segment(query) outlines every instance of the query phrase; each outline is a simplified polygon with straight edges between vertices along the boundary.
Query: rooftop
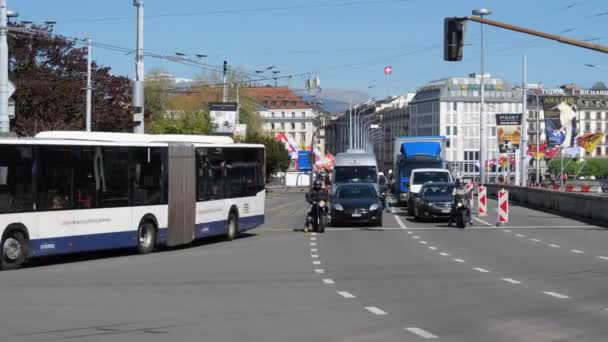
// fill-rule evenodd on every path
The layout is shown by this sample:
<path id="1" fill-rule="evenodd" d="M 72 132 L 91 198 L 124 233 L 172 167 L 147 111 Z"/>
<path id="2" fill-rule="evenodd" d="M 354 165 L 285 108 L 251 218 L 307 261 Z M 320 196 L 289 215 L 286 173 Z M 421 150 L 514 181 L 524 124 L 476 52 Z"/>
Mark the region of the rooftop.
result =
<path id="1" fill-rule="evenodd" d="M 270 87 L 267 86 L 263 87 L 255 87 L 243 88 L 242 92 L 255 99 L 257 103 L 268 109 L 308 109 L 312 107 L 305 102 L 291 90 L 287 86 L 275 87 Z"/>

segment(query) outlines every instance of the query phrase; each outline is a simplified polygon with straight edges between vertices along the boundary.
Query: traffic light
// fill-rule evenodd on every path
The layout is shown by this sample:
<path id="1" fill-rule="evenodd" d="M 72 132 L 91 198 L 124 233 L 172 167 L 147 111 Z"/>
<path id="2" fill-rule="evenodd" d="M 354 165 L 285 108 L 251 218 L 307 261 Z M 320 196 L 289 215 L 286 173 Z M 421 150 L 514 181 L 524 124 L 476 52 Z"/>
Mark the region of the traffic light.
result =
<path id="1" fill-rule="evenodd" d="M 223 65 L 223 69 L 224 75 L 227 71 L 228 65 L 228 62 L 225 60 L 224 59 Z"/>
<path id="2" fill-rule="evenodd" d="M 461 61 L 463 56 L 463 48 L 466 29 L 466 19 L 464 18 L 453 17 L 453 18 L 444 18 L 444 60 L 449 61 Z"/>

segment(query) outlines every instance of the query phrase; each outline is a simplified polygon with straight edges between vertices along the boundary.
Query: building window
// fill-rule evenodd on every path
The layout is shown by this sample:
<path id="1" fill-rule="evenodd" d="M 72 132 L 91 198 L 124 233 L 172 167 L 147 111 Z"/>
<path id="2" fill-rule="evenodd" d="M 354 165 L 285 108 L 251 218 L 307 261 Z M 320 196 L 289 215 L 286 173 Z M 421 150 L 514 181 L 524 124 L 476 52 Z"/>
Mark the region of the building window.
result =
<path id="1" fill-rule="evenodd" d="M 296 127 L 295 123 L 291 123 L 291 129 L 294 130 L 296 129 Z"/>
<path id="2" fill-rule="evenodd" d="M 285 112 L 281 112 L 282 117 L 285 118 Z"/>
<path id="3" fill-rule="evenodd" d="M 295 139 L 295 133 L 291 132 L 293 133 L 289 133 L 289 135 L 291 139 Z"/>
<path id="4" fill-rule="evenodd" d="M 601 147 L 597 147 L 596 152 L 596 156 L 600 156 L 601 154 Z"/>
<path id="5" fill-rule="evenodd" d="M 270 126 L 271 124 L 271 129 L 274 130 L 275 128 L 275 123 L 271 123 Z"/>
<path id="6" fill-rule="evenodd" d="M 450 130 L 450 128 L 452 127 L 448 126 L 446 128 L 446 135 L 451 135 Z"/>
<path id="7" fill-rule="evenodd" d="M 305 144 L 306 142 L 306 134 L 304 133 L 300 133 L 300 141 L 304 142 Z"/>
<path id="8" fill-rule="evenodd" d="M 496 136 L 496 127 L 491 127 L 492 136 Z"/>
<path id="9" fill-rule="evenodd" d="M 301 116 L 304 117 L 306 117 L 306 113 L 305 112 L 301 112 Z"/>
<path id="10" fill-rule="evenodd" d="M 266 100 L 262 101 L 262 104 L 265 106 L 269 105 L 268 104 L 268 102 L 269 101 Z"/>
<path id="11" fill-rule="evenodd" d="M 276 101 L 272 101 L 271 104 L 272 106 L 276 106 L 277 102 L 276 104 Z"/>
<path id="12" fill-rule="evenodd" d="M 586 120 L 590 120 L 590 112 L 585 112 L 585 118 Z"/>
<path id="13" fill-rule="evenodd" d="M 274 118 L 275 117 L 275 113 L 273 112 L 271 112 L 271 117 Z"/>
<path id="14" fill-rule="evenodd" d="M 285 123 L 281 123 L 281 129 L 285 129 Z"/>
<path id="15" fill-rule="evenodd" d="M 456 111 L 457 111 L 457 102 L 453 102 L 453 110 Z"/>
<path id="16" fill-rule="evenodd" d="M 585 124 L 585 132 L 590 132 L 591 128 L 590 130 L 590 124 L 591 123 L 587 122 Z"/>
<path id="17" fill-rule="evenodd" d="M 306 125 L 303 121 L 301 124 L 301 129 L 306 129 Z"/>
<path id="18" fill-rule="evenodd" d="M 457 135 L 457 126 L 454 126 L 453 129 L 453 134 L 451 135 L 455 135 L 453 136 Z"/>
<path id="19" fill-rule="evenodd" d="M 288 101 L 285 100 L 282 102 L 284 107 L 287 107 Z"/>
<path id="20" fill-rule="evenodd" d="M 297 101 L 293 101 L 291 102 L 292 106 L 295 106 L 293 107 L 297 106 Z"/>
<path id="21" fill-rule="evenodd" d="M 295 118 L 295 112 L 290 113 L 292 114 L 291 117 L 294 118 Z"/>

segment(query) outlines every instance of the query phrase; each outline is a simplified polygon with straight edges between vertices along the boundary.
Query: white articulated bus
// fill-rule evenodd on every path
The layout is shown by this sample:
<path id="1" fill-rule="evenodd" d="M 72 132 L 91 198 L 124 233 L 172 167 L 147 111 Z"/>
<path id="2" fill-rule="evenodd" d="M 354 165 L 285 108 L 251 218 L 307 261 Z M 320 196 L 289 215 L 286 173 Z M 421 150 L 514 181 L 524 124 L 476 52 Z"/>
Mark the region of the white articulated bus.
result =
<path id="1" fill-rule="evenodd" d="M 158 135 L 115 133 L 58 132 L 42 132 L 29 139 L 0 138 L 0 212 L 1 252 L 0 266 L 5 269 L 18 268 L 29 258 L 88 251 L 135 247 L 142 253 L 151 252 L 156 246 L 176 246 L 190 243 L 195 239 L 219 235 L 232 239 L 241 232 L 257 227 L 264 222 L 265 182 L 265 153 L 263 145 L 237 144 L 227 137 Z"/>

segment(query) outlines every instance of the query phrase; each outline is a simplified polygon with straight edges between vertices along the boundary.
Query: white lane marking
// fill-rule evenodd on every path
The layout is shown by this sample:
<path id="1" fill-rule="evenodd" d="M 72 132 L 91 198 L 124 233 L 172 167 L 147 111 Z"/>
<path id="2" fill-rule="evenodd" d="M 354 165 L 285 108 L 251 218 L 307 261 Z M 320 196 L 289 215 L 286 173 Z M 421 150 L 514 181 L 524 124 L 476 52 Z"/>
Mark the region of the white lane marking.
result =
<path id="1" fill-rule="evenodd" d="M 386 315 L 388 314 L 384 311 L 376 307 L 366 307 L 364 308 L 371 312 L 377 315 Z"/>
<path id="2" fill-rule="evenodd" d="M 338 291 L 336 292 L 345 298 L 354 298 L 356 297 L 352 294 L 348 292 L 344 291 Z"/>
<path id="3" fill-rule="evenodd" d="M 312 236 L 316 236 L 318 234 L 316 232 L 312 232 L 311 234 Z"/>
<path id="4" fill-rule="evenodd" d="M 311 258 L 317 258 L 320 257 L 316 254 L 311 254 Z"/>
<path id="5" fill-rule="evenodd" d="M 412 234 L 414 233 L 411 231 L 407 231 L 407 233 L 411 235 Z"/>
<path id="6" fill-rule="evenodd" d="M 513 284 L 521 284 L 521 281 L 516 280 L 511 278 L 502 278 L 503 281 Z"/>
<path id="7" fill-rule="evenodd" d="M 324 274 L 324 269 L 315 269 L 315 273 L 320 274 Z"/>
<path id="8" fill-rule="evenodd" d="M 511 230 L 530 230 L 528 229 L 549 230 L 564 229 L 568 230 L 584 228 L 593 229 L 593 228 L 600 229 L 601 227 L 589 225 L 567 225 L 563 226 L 504 226 Z M 414 231 L 419 230 L 425 231 L 426 230 L 431 230 L 435 231 L 442 230 L 449 230 L 453 231 L 455 229 L 452 227 L 409 227 L 405 228 L 397 227 L 384 227 L 380 229 L 385 231 L 396 230 L 410 230 Z M 367 231 L 369 228 L 341 227 L 339 228 L 327 227 L 326 230 L 331 231 L 341 232 L 363 230 Z M 294 229 L 288 228 L 259 228 L 268 231 L 291 231 Z M 484 229 L 487 231 L 495 231 L 495 229 Z M 492 225 L 487 228 L 495 228 L 495 224 Z"/>
<path id="9" fill-rule="evenodd" d="M 313 265 L 320 265 L 321 263 L 322 262 L 318 260 L 314 260 L 316 261 L 313 261 Z"/>
<path id="10" fill-rule="evenodd" d="M 525 237 L 525 235 L 523 234 L 516 234 L 517 237 Z"/>
<path id="11" fill-rule="evenodd" d="M 419 239 L 419 237 L 415 235 L 412 237 L 415 239 Z"/>
<path id="12" fill-rule="evenodd" d="M 310 240 L 312 241 L 316 241 L 316 237 L 311 237 Z"/>
<path id="13" fill-rule="evenodd" d="M 432 246 L 427 247 L 431 250 L 437 250 L 437 248 L 433 246 Z"/>
<path id="14" fill-rule="evenodd" d="M 477 268 L 472 268 L 475 270 L 482 273 L 488 273 L 491 271 L 482 268 L 476 267 Z"/>
<path id="15" fill-rule="evenodd" d="M 324 284 L 326 284 L 330 285 L 335 284 L 334 280 L 329 278 L 323 278 L 322 280 Z"/>
<path id="16" fill-rule="evenodd" d="M 604 256 L 597 256 L 597 258 L 604 260 L 608 260 L 608 257 Z"/>
<path id="17" fill-rule="evenodd" d="M 465 260 L 456 258 L 457 259 L 452 259 L 456 262 L 463 263 L 465 263 Z"/>
<path id="18" fill-rule="evenodd" d="M 544 294 L 555 297 L 561 299 L 567 299 L 571 297 L 562 294 L 550 291 L 543 291 Z"/>
<path id="19" fill-rule="evenodd" d="M 487 226 L 492 227 L 496 226 L 494 225 L 496 224 L 492 224 L 488 222 L 477 217 L 472 217 L 476 220 L 482 223 Z"/>
<path id="20" fill-rule="evenodd" d="M 542 240 L 534 238 L 529 240 L 535 242 L 539 242 Z"/>
<path id="21" fill-rule="evenodd" d="M 407 327 L 404 329 L 411 333 L 415 334 L 422 338 L 427 339 L 436 339 L 439 337 L 429 332 L 419 328 L 415 327 Z"/>
<path id="22" fill-rule="evenodd" d="M 511 231 L 507 229 L 504 229 L 501 231 L 505 232 L 510 233 Z"/>
<path id="23" fill-rule="evenodd" d="M 569 250 L 573 253 L 580 254 L 584 253 L 583 251 L 575 249 L 573 249 Z"/>
<path id="24" fill-rule="evenodd" d="M 317 252 L 318 251 L 317 248 L 312 248 L 311 247 L 310 252 Z"/>
<path id="25" fill-rule="evenodd" d="M 558 248 L 561 246 L 559 245 L 553 244 L 549 244 L 549 246 L 554 248 Z"/>
<path id="26" fill-rule="evenodd" d="M 312 242 L 311 241 L 310 246 L 315 246 L 318 244 L 316 242 Z"/>
<path id="27" fill-rule="evenodd" d="M 420 244 L 426 245 L 428 243 L 425 241 L 420 241 L 419 240 Z"/>
<path id="28" fill-rule="evenodd" d="M 395 215 L 396 220 L 398 224 L 401 228 L 402 229 L 408 229 L 408 228 L 405 224 L 401 219 L 399 216 Z"/>
<path id="29" fill-rule="evenodd" d="M 442 252 L 438 254 L 441 254 L 439 255 L 446 256 L 450 256 L 450 254 L 443 252 Z"/>

